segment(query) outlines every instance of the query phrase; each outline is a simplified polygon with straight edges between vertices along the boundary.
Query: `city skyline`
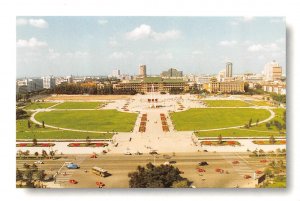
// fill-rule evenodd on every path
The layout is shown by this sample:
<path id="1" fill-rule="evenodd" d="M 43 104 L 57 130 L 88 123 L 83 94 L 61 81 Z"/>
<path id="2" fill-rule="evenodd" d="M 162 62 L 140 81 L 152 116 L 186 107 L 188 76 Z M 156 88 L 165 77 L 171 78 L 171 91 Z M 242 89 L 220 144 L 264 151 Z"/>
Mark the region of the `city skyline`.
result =
<path id="1" fill-rule="evenodd" d="M 119 69 L 122 74 L 138 75 L 138 65 L 147 64 L 147 74 L 158 75 L 163 71 L 172 67 L 182 71 L 186 74 L 216 74 L 225 68 L 227 60 L 233 62 L 233 74 L 239 74 L 247 72 L 261 73 L 266 63 L 275 60 L 282 66 L 284 75 L 286 71 L 286 61 L 285 57 L 286 47 L 285 39 L 286 33 L 284 18 L 280 17 L 17 17 L 16 21 L 17 31 L 16 39 L 17 55 L 17 77 L 29 77 L 49 75 L 62 76 L 73 74 L 78 76 L 97 75 L 109 75 L 115 69 Z"/>

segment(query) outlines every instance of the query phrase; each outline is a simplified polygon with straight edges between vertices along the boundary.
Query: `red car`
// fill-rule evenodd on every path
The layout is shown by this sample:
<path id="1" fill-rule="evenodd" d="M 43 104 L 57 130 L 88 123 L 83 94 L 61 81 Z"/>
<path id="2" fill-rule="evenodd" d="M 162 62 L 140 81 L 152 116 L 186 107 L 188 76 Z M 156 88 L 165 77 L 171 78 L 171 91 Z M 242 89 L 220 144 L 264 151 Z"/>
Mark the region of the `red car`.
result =
<path id="1" fill-rule="evenodd" d="M 244 179 L 250 179 L 252 177 L 249 175 L 244 175 Z"/>
<path id="2" fill-rule="evenodd" d="M 216 168 L 215 171 L 220 173 L 224 173 L 224 170 L 220 168 Z"/>
<path id="3" fill-rule="evenodd" d="M 258 174 L 262 174 L 263 172 L 259 170 L 256 170 L 255 173 Z"/>
<path id="4" fill-rule="evenodd" d="M 78 182 L 76 180 L 72 179 L 68 181 L 70 182 L 69 183 L 73 184 L 77 184 Z"/>
<path id="5" fill-rule="evenodd" d="M 100 188 L 102 188 L 106 185 L 104 183 L 100 182 L 96 182 L 96 185 Z"/>
<path id="6" fill-rule="evenodd" d="M 197 171 L 201 173 L 204 172 L 205 172 L 207 171 L 201 168 L 197 168 Z"/>
<path id="7" fill-rule="evenodd" d="M 264 163 L 269 162 L 265 159 L 259 161 L 262 163 Z"/>
<path id="8" fill-rule="evenodd" d="M 93 156 L 92 154 L 90 158 L 96 158 L 98 157 L 94 154 Z"/>
<path id="9" fill-rule="evenodd" d="M 239 161 L 236 160 L 231 163 L 235 165 L 239 164 Z"/>

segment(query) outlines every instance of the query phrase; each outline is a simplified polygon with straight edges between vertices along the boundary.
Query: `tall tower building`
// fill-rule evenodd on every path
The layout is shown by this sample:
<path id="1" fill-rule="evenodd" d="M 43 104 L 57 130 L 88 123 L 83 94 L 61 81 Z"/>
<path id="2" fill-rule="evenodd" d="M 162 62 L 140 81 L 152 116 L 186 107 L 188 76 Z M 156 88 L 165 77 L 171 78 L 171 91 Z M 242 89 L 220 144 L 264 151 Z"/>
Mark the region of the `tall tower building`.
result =
<path id="1" fill-rule="evenodd" d="M 225 73 L 225 77 L 232 77 L 232 63 L 231 62 L 227 62 L 226 65 Z"/>
<path id="2" fill-rule="evenodd" d="M 279 63 L 274 60 L 273 61 L 266 64 L 265 63 L 263 75 L 264 75 L 264 80 L 269 81 L 273 81 L 281 79 L 282 73 L 282 68 L 279 64 Z"/>
<path id="3" fill-rule="evenodd" d="M 139 68 L 139 76 L 142 77 L 146 77 L 147 76 L 146 71 L 146 65 L 140 65 Z"/>

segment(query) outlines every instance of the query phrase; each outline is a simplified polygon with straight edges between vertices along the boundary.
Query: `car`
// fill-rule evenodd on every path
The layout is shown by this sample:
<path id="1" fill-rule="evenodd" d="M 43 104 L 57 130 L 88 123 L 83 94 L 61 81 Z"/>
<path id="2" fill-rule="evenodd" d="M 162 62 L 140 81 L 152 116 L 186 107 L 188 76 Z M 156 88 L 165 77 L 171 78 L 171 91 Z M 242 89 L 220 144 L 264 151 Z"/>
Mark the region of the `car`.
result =
<path id="1" fill-rule="evenodd" d="M 154 154 L 159 154 L 155 151 L 150 151 L 149 154 L 153 155 Z"/>
<path id="2" fill-rule="evenodd" d="M 264 172 L 260 170 L 256 170 L 255 173 L 258 174 L 262 174 Z"/>
<path id="3" fill-rule="evenodd" d="M 124 155 L 132 155 L 132 153 L 130 152 L 125 152 Z"/>
<path id="4" fill-rule="evenodd" d="M 236 165 L 239 164 L 239 161 L 236 160 L 231 163 Z"/>
<path id="5" fill-rule="evenodd" d="M 97 156 L 98 155 L 94 154 L 89 157 L 91 158 L 97 158 Z"/>
<path id="6" fill-rule="evenodd" d="M 200 162 L 198 163 L 200 167 L 201 166 L 207 166 L 209 164 L 205 161 Z"/>
<path id="7" fill-rule="evenodd" d="M 69 169 L 78 169 L 81 167 L 79 165 L 72 163 L 70 164 L 68 164 L 67 167 Z"/>
<path id="8" fill-rule="evenodd" d="M 207 152 L 209 151 L 205 149 L 205 150 L 202 151 Z"/>
<path id="9" fill-rule="evenodd" d="M 221 173 L 221 174 L 224 173 L 224 170 L 220 168 L 216 168 L 215 171 Z"/>
<path id="10" fill-rule="evenodd" d="M 138 151 L 134 154 L 137 155 L 141 155 L 144 154 Z"/>
<path id="11" fill-rule="evenodd" d="M 201 168 L 197 168 L 197 171 L 201 173 L 204 172 L 205 172 L 207 171 Z"/>
<path id="12" fill-rule="evenodd" d="M 177 162 L 174 160 L 169 161 L 170 164 L 175 164 Z"/>
<path id="13" fill-rule="evenodd" d="M 163 163 L 165 164 L 163 165 L 169 165 L 171 164 L 167 161 Z"/>
<path id="14" fill-rule="evenodd" d="M 249 175 L 244 175 L 244 179 L 250 179 L 252 177 Z"/>
<path id="15" fill-rule="evenodd" d="M 39 160 L 40 161 L 35 161 L 34 164 L 44 164 L 44 162 Z"/>
<path id="16" fill-rule="evenodd" d="M 106 185 L 102 182 L 96 182 L 96 185 L 100 188 L 102 188 Z"/>
<path id="17" fill-rule="evenodd" d="M 265 159 L 259 161 L 262 163 L 264 163 L 269 162 Z"/>
<path id="18" fill-rule="evenodd" d="M 73 179 L 71 179 L 70 178 L 69 183 L 73 184 L 77 184 L 79 182 Z"/>

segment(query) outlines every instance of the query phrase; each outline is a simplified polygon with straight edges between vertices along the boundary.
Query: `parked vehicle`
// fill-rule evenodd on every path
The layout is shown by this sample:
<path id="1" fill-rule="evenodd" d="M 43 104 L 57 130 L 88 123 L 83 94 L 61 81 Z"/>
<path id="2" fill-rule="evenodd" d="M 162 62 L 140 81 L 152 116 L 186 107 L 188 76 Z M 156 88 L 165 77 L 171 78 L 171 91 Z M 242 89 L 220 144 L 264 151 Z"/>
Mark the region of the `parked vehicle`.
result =
<path id="1" fill-rule="evenodd" d="M 73 184 L 77 184 L 79 182 L 73 179 L 72 179 L 68 181 L 70 182 L 69 183 Z"/>
<path id="2" fill-rule="evenodd" d="M 249 175 L 244 175 L 244 179 L 250 179 L 252 177 Z"/>
<path id="3" fill-rule="evenodd" d="M 34 164 L 44 164 L 44 162 L 39 160 L 40 161 L 35 161 Z"/>
<path id="4" fill-rule="evenodd" d="M 207 166 L 209 164 L 205 161 L 201 161 L 203 162 L 199 162 L 199 166 Z"/>
<path id="5" fill-rule="evenodd" d="M 78 169 L 81 167 L 79 165 L 72 163 L 70 164 L 68 164 L 67 167 L 69 169 Z"/>
<path id="6" fill-rule="evenodd" d="M 125 152 L 124 155 L 132 155 L 132 153 L 130 152 Z"/>

